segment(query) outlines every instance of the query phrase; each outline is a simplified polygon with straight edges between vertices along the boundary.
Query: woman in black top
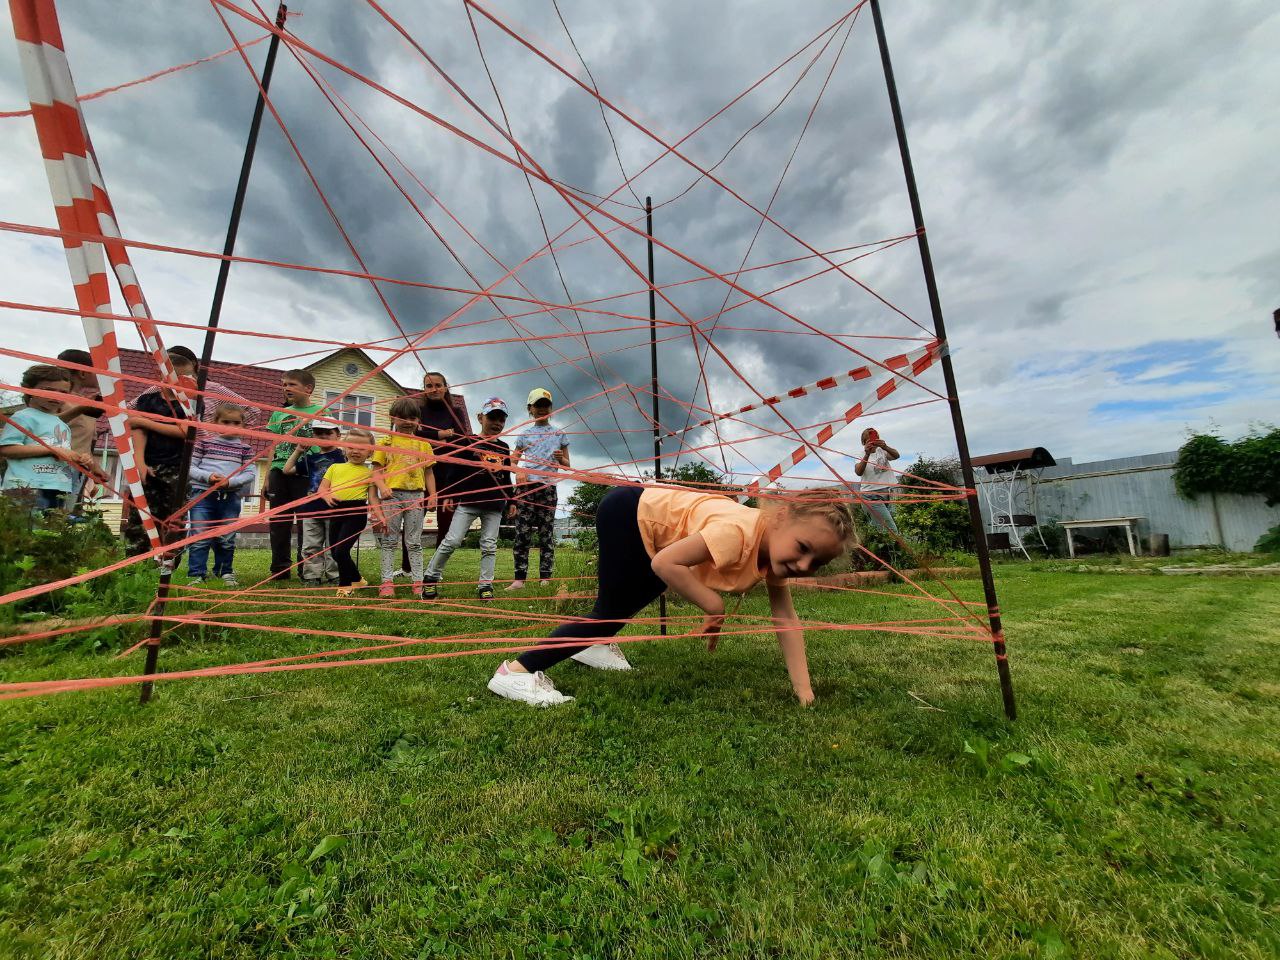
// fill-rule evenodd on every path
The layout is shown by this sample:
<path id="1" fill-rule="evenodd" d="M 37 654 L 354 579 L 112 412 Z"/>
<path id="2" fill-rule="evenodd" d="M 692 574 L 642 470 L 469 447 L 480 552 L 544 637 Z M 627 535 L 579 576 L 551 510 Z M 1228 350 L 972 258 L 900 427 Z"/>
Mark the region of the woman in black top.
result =
<path id="1" fill-rule="evenodd" d="M 469 433 L 469 417 L 465 400 L 461 395 L 453 394 L 443 373 L 432 371 L 424 374 L 422 394 L 418 396 L 420 425 L 415 434 L 431 443 L 436 454 L 454 456 L 458 441 Z M 454 480 L 454 469 L 449 463 L 437 463 L 434 467 L 440 504 L 451 498 L 450 487 Z M 437 544 L 449 529 L 454 511 L 437 506 Z M 402 542 L 402 570 L 409 570 L 407 549 Z"/>

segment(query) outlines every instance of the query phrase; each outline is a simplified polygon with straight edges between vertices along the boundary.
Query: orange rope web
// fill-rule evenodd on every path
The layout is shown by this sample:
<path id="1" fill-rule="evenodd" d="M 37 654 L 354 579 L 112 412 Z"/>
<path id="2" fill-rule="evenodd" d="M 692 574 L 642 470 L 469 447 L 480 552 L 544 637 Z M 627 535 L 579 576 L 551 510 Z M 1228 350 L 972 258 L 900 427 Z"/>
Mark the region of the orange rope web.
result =
<path id="1" fill-rule="evenodd" d="M 666 462 L 703 463 L 725 478 L 711 490 L 786 503 L 798 486 L 818 484 L 853 502 L 862 502 L 854 471 L 866 418 L 942 409 L 951 401 L 937 371 L 948 346 L 868 280 L 881 263 L 919 233 L 900 222 L 868 236 L 812 240 L 782 218 L 780 199 L 803 174 L 811 132 L 827 118 L 825 97 L 848 69 L 847 46 L 865 35 L 858 1 L 682 134 L 668 133 L 597 80 L 560 7 L 554 13 L 577 58 L 571 62 L 486 2 L 461 0 L 479 81 L 444 69 L 423 39 L 372 0 L 348 13 L 434 86 L 408 86 L 402 69 L 369 75 L 303 35 L 305 21 L 278 28 L 258 3 L 208 0 L 231 45 L 219 52 L 77 98 L 79 103 L 140 87 L 216 59 L 243 67 L 245 88 L 263 97 L 267 123 L 285 146 L 279 169 L 306 182 L 349 263 L 303 263 L 283 249 L 271 256 L 229 255 L 120 232 L 111 247 L 193 266 L 228 260 L 240 271 L 372 296 L 392 335 L 351 339 L 314 325 L 284 333 L 243 322 L 218 327 L 220 353 L 255 359 L 219 367 L 263 388 L 278 384 L 279 371 L 351 347 L 365 352 L 374 366 L 351 379 L 314 422 L 344 426 L 360 416 L 385 425 L 388 401 L 356 402 L 374 377 L 412 362 L 420 373 L 487 349 L 505 362 L 453 386 L 509 395 L 508 440 L 529 424 L 518 400 L 530 385 L 554 384 L 557 422 L 572 439 L 573 468 L 521 468 L 533 477 L 635 487 L 654 484 L 648 438 L 658 435 Z M 554 578 L 554 596 L 504 597 L 502 601 L 378 599 L 295 589 L 274 578 L 227 591 L 174 583 L 167 601 L 111 621 L 122 636 L 160 623 L 163 636 L 201 626 L 242 633 L 260 648 L 303 629 L 315 650 L 191 670 L 0 683 L 0 700 L 170 680 L 376 665 L 527 650 L 567 617 L 556 606 L 593 597 L 593 578 L 584 573 Z M 993 641 L 986 604 L 964 600 L 921 559 L 907 572 L 860 546 L 867 561 L 901 580 L 901 589 L 823 584 L 801 602 L 806 630 Z M 619 178 L 609 187 L 574 184 L 516 106 L 525 77 L 520 64 L 562 87 L 608 137 Z M 399 240 L 431 266 L 410 276 L 378 269 L 375 245 L 318 160 L 317 133 L 353 150 L 347 179 L 407 206 L 415 231 Z M 399 123 L 464 153 L 477 191 L 525 203 L 534 238 L 497 235 L 470 196 L 449 196 L 421 154 L 395 148 Z M 156 522 L 172 536 L 145 553 L 58 581 L 3 593 L 0 604 L 18 604 L 134 566 L 149 566 L 198 540 L 258 525 L 317 497 L 249 514 L 193 536 L 186 518 L 206 490 Z M 711 244 L 691 229 L 646 232 L 641 185 L 669 224 L 710 195 L 743 226 L 741 236 Z M 81 318 L 123 330 L 136 314 L 112 310 L 109 299 L 72 308 L 0 295 L 0 308 L 58 323 Z M 95 354 L 91 365 L 60 362 L 33 349 L 5 346 L 0 353 L 13 364 L 51 363 L 123 384 L 133 394 L 153 385 L 172 389 L 172 378 L 122 373 Z M 50 227 L 0 217 L 0 230 L 34 244 L 91 245 L 105 240 L 84 218 Z M 869 623 L 829 623 L 812 601 L 834 592 L 894 604 L 895 618 Z M 666 412 L 655 421 L 650 377 L 625 374 L 645 360 L 652 321 L 655 342 L 690 365 L 686 377 L 659 379 L 656 399 Z M 340 630 L 345 615 L 371 625 L 382 614 L 421 614 L 453 624 L 445 634 L 405 637 L 367 627 Z M 964 501 L 973 491 L 903 473 L 898 503 Z M 759 358 L 792 351 L 814 360 L 802 383 L 773 382 Z M 273 35 L 288 55 L 269 94 L 249 53 Z M 737 182 L 734 171 L 745 145 L 776 160 L 764 184 Z M 157 332 L 211 332 L 197 307 L 152 317 Z M 90 621 L 0 636 L 1 648 L 103 628 Z M 751 636 L 772 628 L 767 616 L 733 614 L 721 635 Z M 809 299 L 839 295 L 857 306 L 856 324 L 841 314 L 833 324 Z M 265 430 L 203 423 L 200 432 L 262 442 L 280 439 Z M 660 641 L 659 617 L 635 617 L 625 643 Z M 671 637 L 698 637 L 700 614 L 667 617 Z M 278 92 L 290 82 L 318 97 L 308 112 Z M 651 242 L 664 273 L 651 283 L 641 253 Z M 111 399 L 93 402 L 106 416 L 129 412 Z M 469 462 L 444 448 L 431 458 L 446 465 Z M 84 397 L 30 390 L 33 395 L 83 404 Z M 918 553 L 914 543 L 897 538 L 904 555 Z M 0 112 L 17 123 L 32 110 Z M 257 32 L 246 42 L 235 31 L 246 26 Z M 785 137 L 775 126 L 796 119 Z M 258 403 L 263 415 L 284 408 Z M 347 450 L 369 446 L 347 437 Z"/>

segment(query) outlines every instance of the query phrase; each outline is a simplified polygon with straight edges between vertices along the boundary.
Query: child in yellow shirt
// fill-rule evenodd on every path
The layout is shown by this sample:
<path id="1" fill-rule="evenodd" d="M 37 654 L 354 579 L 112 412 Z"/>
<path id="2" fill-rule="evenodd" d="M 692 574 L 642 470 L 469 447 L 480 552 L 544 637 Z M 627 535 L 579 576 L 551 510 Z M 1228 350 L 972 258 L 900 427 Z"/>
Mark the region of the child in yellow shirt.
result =
<path id="1" fill-rule="evenodd" d="M 347 431 L 343 438 L 347 462 L 333 464 L 327 469 L 317 490 L 318 497 L 328 506 L 329 527 L 328 542 L 339 571 L 338 596 L 350 596 L 353 590 L 368 586 L 350 554 L 373 513 L 375 530 L 386 527 L 386 520 L 377 497 L 374 471 L 367 461 L 375 439 L 370 431 L 358 428 Z M 345 446 L 349 441 L 355 446 Z"/>
<path id="2" fill-rule="evenodd" d="M 389 410 L 393 434 L 380 438 L 372 459 L 375 466 L 374 483 L 385 512 L 385 522 L 379 529 L 381 585 L 378 596 L 388 598 L 395 596 L 393 577 L 399 566 L 402 536 L 407 547 L 414 595 L 421 598 L 423 591 L 423 558 L 422 539 L 425 511 L 435 508 L 436 484 L 431 459 L 433 451 L 430 443 L 414 435 L 419 423 L 419 407 L 412 398 L 402 397 L 392 403 Z"/>

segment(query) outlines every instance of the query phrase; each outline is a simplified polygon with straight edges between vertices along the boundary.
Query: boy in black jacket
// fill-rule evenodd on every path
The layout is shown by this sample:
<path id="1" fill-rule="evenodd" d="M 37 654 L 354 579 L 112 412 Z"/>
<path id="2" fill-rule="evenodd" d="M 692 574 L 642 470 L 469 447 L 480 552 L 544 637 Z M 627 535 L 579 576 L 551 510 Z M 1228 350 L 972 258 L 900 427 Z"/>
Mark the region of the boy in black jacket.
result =
<path id="1" fill-rule="evenodd" d="M 497 437 L 505 427 L 508 415 L 507 405 L 500 398 L 492 397 L 485 401 L 477 417 L 480 427 L 480 435 L 461 441 L 453 454 L 467 463 L 453 465 L 450 486 L 440 493 L 441 505 L 446 511 L 453 507 L 453 518 L 449 529 L 438 545 L 424 574 L 424 599 L 434 599 L 437 595 L 436 586 L 451 555 L 462 542 L 475 519 L 479 517 L 481 524 L 480 548 L 481 552 L 480 575 L 476 594 L 480 599 L 491 600 L 494 595 L 492 583 L 495 571 L 498 533 L 504 510 L 510 519 L 515 513 L 515 505 L 511 502 L 510 449 L 507 443 Z"/>

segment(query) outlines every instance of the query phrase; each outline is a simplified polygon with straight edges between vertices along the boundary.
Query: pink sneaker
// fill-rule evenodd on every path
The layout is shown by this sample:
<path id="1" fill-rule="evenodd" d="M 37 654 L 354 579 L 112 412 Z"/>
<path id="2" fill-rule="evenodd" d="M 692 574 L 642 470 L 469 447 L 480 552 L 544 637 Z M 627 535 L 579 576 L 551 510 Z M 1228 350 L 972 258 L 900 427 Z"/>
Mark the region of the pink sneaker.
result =
<path id="1" fill-rule="evenodd" d="M 379 588 L 378 594 L 379 598 L 395 598 L 395 585 L 391 582 L 383 582 Z"/>

